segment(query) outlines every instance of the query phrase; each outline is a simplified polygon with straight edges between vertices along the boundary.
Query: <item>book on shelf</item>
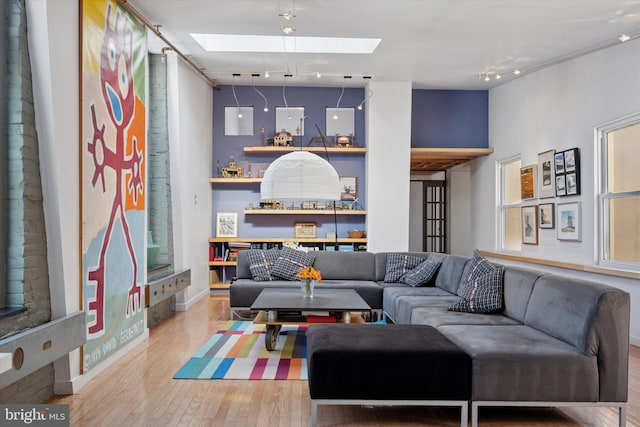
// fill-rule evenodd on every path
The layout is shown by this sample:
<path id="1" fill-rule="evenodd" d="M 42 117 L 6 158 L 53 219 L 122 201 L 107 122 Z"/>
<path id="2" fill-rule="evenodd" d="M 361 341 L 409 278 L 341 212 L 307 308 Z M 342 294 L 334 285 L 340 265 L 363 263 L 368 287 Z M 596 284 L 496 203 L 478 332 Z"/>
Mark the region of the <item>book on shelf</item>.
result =
<path id="1" fill-rule="evenodd" d="M 230 253 L 229 249 L 226 249 L 223 257 L 223 261 L 227 261 L 229 258 L 229 251 Z"/>

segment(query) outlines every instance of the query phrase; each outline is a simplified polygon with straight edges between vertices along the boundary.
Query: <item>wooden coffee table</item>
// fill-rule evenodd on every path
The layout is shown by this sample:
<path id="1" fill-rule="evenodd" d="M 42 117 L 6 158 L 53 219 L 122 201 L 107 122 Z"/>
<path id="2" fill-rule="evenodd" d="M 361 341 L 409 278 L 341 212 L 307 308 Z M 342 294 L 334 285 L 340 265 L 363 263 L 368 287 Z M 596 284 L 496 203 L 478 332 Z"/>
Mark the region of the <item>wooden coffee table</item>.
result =
<path id="1" fill-rule="evenodd" d="M 279 333 L 282 325 L 314 324 L 318 322 L 308 322 L 306 314 L 324 314 L 328 313 L 335 318 L 337 322 L 346 323 L 364 323 L 360 313 L 365 312 L 370 312 L 371 308 L 354 289 L 320 289 L 316 287 L 313 298 L 305 298 L 299 289 L 280 288 L 264 289 L 251 306 L 251 310 L 259 311 L 253 323 L 266 325 L 265 346 L 267 350 L 271 351 L 275 349 Z M 351 314 L 355 311 L 359 314 Z"/>

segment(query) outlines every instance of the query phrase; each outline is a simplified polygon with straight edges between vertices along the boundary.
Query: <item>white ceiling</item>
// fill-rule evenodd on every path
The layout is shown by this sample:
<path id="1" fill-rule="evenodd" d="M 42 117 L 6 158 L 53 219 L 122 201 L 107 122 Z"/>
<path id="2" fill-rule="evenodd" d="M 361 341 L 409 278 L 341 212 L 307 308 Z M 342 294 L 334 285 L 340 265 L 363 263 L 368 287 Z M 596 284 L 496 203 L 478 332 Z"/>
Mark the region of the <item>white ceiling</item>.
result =
<path id="1" fill-rule="evenodd" d="M 251 35 L 282 35 L 280 13 L 294 10 L 294 0 L 129 0 L 128 2 L 152 24 L 159 25 L 161 34 L 220 84 L 231 84 L 233 72 L 242 74 L 234 80 L 237 85 L 251 84 L 251 73 L 260 73 L 261 77 L 255 79 L 255 85 L 283 85 L 284 73 L 292 74 L 286 84 L 294 86 L 363 86 L 363 75 L 381 81 L 412 81 L 415 89 L 487 89 L 516 78 L 512 73 L 516 67 L 526 73 L 569 58 L 618 43 L 617 36 L 624 33 L 640 39 L 640 0 L 322 0 L 295 0 L 295 18 L 292 22 L 296 36 L 367 37 L 383 39 L 372 55 L 316 54 L 207 53 L 191 38 L 190 33 L 244 34 Z M 502 73 L 504 78 L 487 82 L 479 78 L 479 73 Z M 154 36 L 149 42 L 150 51 L 158 52 L 165 44 Z M 268 79 L 262 77 L 267 70 L 272 76 Z M 315 77 L 316 71 L 324 75 L 320 80 Z M 343 75 L 354 76 L 348 82 Z"/>

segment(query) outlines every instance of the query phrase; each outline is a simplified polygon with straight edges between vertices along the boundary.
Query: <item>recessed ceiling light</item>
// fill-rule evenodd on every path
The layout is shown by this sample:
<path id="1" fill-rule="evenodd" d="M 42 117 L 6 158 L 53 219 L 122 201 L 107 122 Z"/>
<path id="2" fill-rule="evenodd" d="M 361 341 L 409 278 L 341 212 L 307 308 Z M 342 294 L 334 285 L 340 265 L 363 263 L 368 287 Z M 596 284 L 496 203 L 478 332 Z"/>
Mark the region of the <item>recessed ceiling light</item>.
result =
<path id="1" fill-rule="evenodd" d="M 209 34 L 195 34 L 190 34 L 201 46 L 205 51 L 226 52 L 255 52 L 278 53 L 335 53 L 358 54 L 371 54 L 377 47 L 382 39 L 376 38 L 348 38 L 326 37 L 293 37 L 271 36 L 249 35 Z"/>
<path id="2" fill-rule="evenodd" d="M 618 40 L 621 42 L 625 42 L 631 39 L 632 38 L 628 35 L 626 34 L 622 34 L 618 36 Z"/>
<path id="3" fill-rule="evenodd" d="M 522 72 L 518 69 L 517 69 L 513 71 L 514 76 L 515 75 L 518 75 Z"/>
<path id="4" fill-rule="evenodd" d="M 499 74 L 496 74 L 495 77 L 495 79 L 500 79 L 503 77 Z"/>

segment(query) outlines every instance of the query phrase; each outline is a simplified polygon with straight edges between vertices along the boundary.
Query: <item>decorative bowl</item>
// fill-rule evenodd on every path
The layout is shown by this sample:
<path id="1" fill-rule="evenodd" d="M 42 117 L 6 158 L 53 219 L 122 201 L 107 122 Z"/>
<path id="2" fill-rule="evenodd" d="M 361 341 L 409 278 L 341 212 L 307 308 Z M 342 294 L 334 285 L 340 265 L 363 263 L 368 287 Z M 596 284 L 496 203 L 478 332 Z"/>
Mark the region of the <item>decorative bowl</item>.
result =
<path id="1" fill-rule="evenodd" d="M 350 238 L 363 238 L 365 234 L 365 231 L 363 230 L 348 230 L 347 233 Z"/>

